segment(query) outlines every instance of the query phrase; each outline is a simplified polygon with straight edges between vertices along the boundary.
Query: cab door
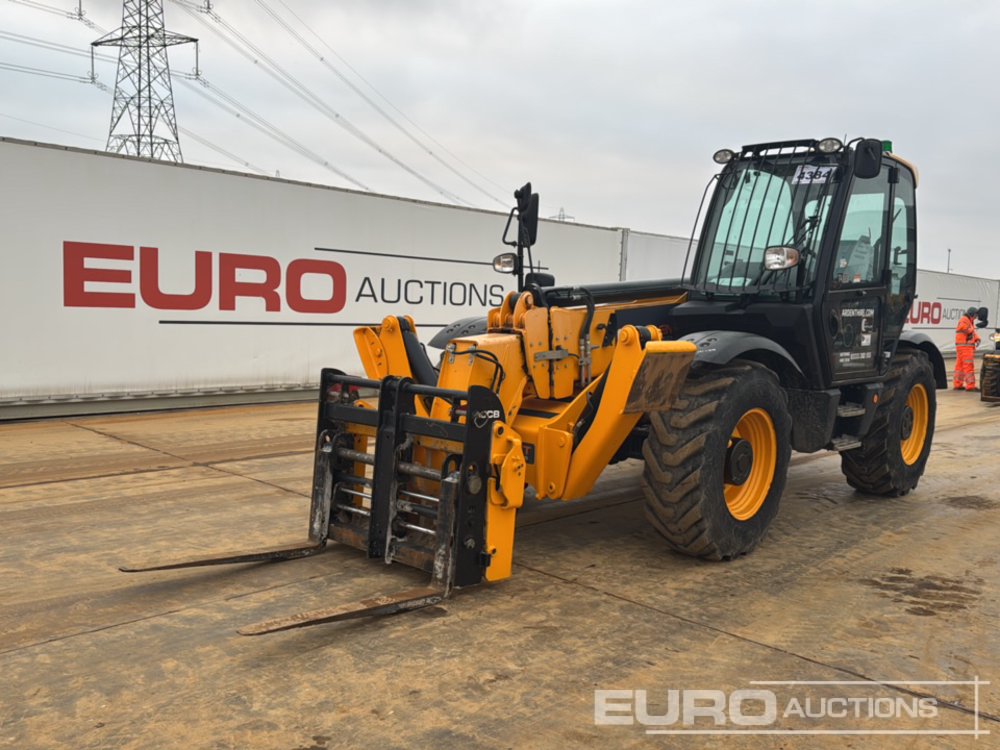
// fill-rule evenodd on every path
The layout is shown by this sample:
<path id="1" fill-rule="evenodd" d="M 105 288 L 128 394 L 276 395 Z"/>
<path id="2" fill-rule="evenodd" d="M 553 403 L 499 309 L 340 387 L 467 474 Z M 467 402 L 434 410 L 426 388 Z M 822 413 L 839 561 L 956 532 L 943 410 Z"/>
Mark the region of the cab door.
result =
<path id="1" fill-rule="evenodd" d="M 886 366 L 882 353 L 887 319 L 886 248 L 889 242 L 888 211 L 891 195 L 890 176 L 894 170 L 884 162 L 878 175 L 869 179 L 853 178 L 840 230 L 832 247 L 833 258 L 828 268 L 827 291 L 821 309 L 831 380 L 833 384 L 861 381 L 877 377 Z"/>

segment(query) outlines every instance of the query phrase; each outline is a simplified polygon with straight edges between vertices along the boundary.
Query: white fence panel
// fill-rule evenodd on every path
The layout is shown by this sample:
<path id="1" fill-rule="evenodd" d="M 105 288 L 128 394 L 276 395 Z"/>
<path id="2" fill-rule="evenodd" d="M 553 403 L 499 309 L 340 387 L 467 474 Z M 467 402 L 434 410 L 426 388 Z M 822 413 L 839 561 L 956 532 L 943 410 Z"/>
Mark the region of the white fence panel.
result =
<path id="1" fill-rule="evenodd" d="M 0 139 L 0 226 L 2 230 L 0 292 L 4 324 L 0 330 L 0 404 L 88 396 L 194 393 L 224 389 L 283 389 L 315 383 L 323 365 L 360 372 L 351 329 L 393 314 L 413 316 L 424 340 L 453 319 L 483 314 L 513 287 L 512 278 L 492 271 L 492 256 L 507 249 L 499 242 L 506 215 L 225 172 Z M 617 279 L 620 271 L 621 230 L 545 221 L 534 254 L 563 284 Z"/>

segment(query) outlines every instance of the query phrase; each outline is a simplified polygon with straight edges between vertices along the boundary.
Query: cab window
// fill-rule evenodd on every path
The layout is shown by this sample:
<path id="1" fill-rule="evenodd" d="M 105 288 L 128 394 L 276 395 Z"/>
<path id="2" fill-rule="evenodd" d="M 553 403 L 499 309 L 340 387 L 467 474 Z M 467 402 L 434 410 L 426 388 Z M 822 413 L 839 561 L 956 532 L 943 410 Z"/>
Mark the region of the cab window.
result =
<path id="1" fill-rule="evenodd" d="M 883 236 L 889 193 L 889 166 L 883 166 L 879 176 L 865 180 L 855 178 L 837 247 L 837 251 L 832 271 L 834 288 L 872 284 L 880 281 L 884 248 Z"/>

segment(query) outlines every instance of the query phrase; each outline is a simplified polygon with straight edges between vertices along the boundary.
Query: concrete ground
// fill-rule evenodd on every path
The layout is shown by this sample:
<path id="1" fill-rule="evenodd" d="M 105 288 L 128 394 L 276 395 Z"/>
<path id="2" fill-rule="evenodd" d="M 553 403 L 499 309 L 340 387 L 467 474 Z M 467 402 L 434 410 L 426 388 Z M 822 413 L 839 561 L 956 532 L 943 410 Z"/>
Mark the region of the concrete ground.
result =
<path id="1" fill-rule="evenodd" d="M 423 581 L 418 572 L 367 561 L 356 550 L 336 547 L 317 557 L 284 563 L 125 575 L 115 565 L 298 541 L 305 537 L 314 406 L 289 404 L 5 424 L 0 433 L 0 748 L 174 748 L 497 747 L 955 748 L 1000 746 L 1000 412 L 967 393 L 941 392 L 934 452 L 918 491 L 897 500 L 856 495 L 844 482 L 836 454 L 795 456 L 779 516 L 764 544 L 747 558 L 719 565 L 670 554 L 643 519 L 637 463 L 612 466 L 590 498 L 568 505 L 546 503 L 522 513 L 512 580 L 461 593 L 438 607 L 393 617 L 328 625 L 252 638 L 234 633 L 243 624 L 404 588 Z M 768 725 L 744 726 L 728 705 L 725 722 L 595 725 L 595 690 L 647 690 L 647 714 L 666 713 L 678 689 L 698 707 L 718 694 L 741 689 L 771 690 L 780 715 Z M 888 698 L 889 717 L 869 718 L 867 698 Z M 648 735 L 646 729 L 728 731 L 722 735 Z M 769 707 L 760 693 L 742 708 L 751 719 Z M 823 682 L 815 685 L 754 685 L 754 680 Z M 822 733 L 858 730 L 908 733 L 830 736 Z M 993 685 L 941 685 L 978 678 Z M 932 715 L 910 716 L 919 701 Z M 813 717 L 788 712 L 794 701 Z"/>

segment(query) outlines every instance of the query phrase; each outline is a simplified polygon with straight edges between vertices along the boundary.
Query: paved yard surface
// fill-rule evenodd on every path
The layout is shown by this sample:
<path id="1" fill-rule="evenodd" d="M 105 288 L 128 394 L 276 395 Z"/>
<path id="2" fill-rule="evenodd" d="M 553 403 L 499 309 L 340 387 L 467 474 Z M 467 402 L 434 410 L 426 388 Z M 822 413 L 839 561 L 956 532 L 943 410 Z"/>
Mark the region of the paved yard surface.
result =
<path id="1" fill-rule="evenodd" d="M 591 497 L 573 504 L 541 504 L 522 513 L 512 580 L 461 594 L 437 607 L 390 618 L 329 625 L 248 639 L 234 633 L 239 625 L 419 584 L 422 573 L 367 561 L 355 550 L 336 547 L 317 557 L 284 563 L 125 575 L 115 565 L 299 541 L 305 537 L 314 405 L 288 404 L 0 424 L 0 748 L 569 748 L 573 747 L 896 748 L 1000 748 L 1000 410 L 951 391 L 942 392 L 934 453 L 917 492 L 891 501 L 858 495 L 845 484 L 835 454 L 795 456 L 781 512 L 765 543 L 751 556 L 725 565 L 688 560 L 668 552 L 644 521 L 635 462 L 610 468 Z M 975 730 L 976 688 L 927 682 L 973 680 L 993 681 L 978 688 L 979 728 L 990 735 L 649 735 L 645 729 L 685 729 L 682 725 L 594 725 L 595 690 L 647 690 L 647 714 L 664 714 L 676 702 L 668 691 L 770 689 L 778 700 L 777 730 Z M 751 685 L 751 681 L 864 681 L 926 681 L 901 685 Z M 820 717 L 784 716 L 793 701 Z M 766 701 L 742 703 L 748 717 L 766 711 Z M 920 704 L 935 713 L 918 720 L 904 712 Z M 868 719 L 871 705 L 904 714 Z M 699 719 L 694 728 L 716 729 L 711 719 Z M 760 730 L 728 722 L 725 731 Z M 865 716 L 837 716 L 845 706 Z"/>

